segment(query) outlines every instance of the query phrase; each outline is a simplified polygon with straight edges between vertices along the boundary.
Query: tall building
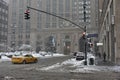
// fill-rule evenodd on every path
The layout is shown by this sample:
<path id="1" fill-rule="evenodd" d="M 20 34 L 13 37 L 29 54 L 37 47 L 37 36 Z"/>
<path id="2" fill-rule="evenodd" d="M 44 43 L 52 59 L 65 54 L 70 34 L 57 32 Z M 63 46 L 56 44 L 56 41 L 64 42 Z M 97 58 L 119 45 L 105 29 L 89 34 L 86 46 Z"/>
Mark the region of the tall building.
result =
<path id="1" fill-rule="evenodd" d="M 84 1 L 82 0 L 33 0 L 10 0 L 10 4 L 9 10 L 10 8 L 9 15 L 9 23 L 10 27 L 9 30 L 11 34 L 10 33 L 9 40 L 9 45 L 14 48 L 14 49 L 19 47 L 23 44 L 27 44 L 32 46 L 34 50 L 44 50 L 49 51 L 51 50 L 56 52 L 68 54 L 68 53 L 76 51 L 79 51 L 79 47 L 81 48 L 79 44 L 80 36 L 81 38 L 82 34 L 83 30 L 82 30 L 73 24 L 69 22 L 50 15 L 46 14 L 30 9 L 30 18 L 29 20 L 25 20 L 24 17 L 24 12 L 27 8 L 26 7 L 28 6 L 45 11 L 62 17 L 70 20 L 84 28 L 85 24 L 87 27 L 87 31 L 88 33 L 92 33 L 96 32 L 96 28 L 95 15 L 95 9 L 94 7 L 96 3 L 95 4 L 95 0 L 86 0 L 85 5 L 86 3 L 86 23 L 84 23 L 84 17 L 83 13 L 84 9 L 83 10 Z"/>
<path id="2" fill-rule="evenodd" d="M 0 51 L 6 51 L 7 49 L 7 37 L 8 31 L 7 33 L 8 29 L 8 5 L 5 1 L 1 0 L 0 1 Z"/>
<path id="3" fill-rule="evenodd" d="M 120 29 L 119 24 L 120 26 L 119 20 L 120 22 L 120 13 L 119 9 L 120 5 L 118 4 L 120 4 L 120 0 L 99 0 L 100 10 L 100 16 L 99 20 L 100 18 L 99 31 L 99 42 L 104 44 L 102 45 L 104 46 L 100 46 L 99 49 L 101 53 L 105 52 L 107 56 L 107 60 L 111 61 L 115 63 L 120 64 L 120 41 L 119 34 L 120 36 L 120 31 L 119 31 Z"/>

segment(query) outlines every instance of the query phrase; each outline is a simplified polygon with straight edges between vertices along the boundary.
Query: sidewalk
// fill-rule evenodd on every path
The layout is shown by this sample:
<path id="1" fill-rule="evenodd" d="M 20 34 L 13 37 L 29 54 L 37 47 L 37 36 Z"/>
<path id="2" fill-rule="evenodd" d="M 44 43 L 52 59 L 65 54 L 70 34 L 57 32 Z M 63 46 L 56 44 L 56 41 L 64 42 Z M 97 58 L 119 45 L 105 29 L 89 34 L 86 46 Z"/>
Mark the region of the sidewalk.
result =
<path id="1" fill-rule="evenodd" d="M 102 61 L 104 60 L 100 58 L 96 58 L 96 65 L 101 66 L 114 66 L 115 64 L 109 61 Z"/>

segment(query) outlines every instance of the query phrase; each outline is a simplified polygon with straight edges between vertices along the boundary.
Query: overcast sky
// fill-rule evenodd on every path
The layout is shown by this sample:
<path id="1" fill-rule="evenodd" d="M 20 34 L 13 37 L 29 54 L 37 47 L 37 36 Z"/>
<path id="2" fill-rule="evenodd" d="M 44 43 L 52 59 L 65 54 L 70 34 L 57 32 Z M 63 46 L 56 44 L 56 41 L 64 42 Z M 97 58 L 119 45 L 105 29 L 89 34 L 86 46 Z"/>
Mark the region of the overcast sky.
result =
<path id="1" fill-rule="evenodd" d="M 4 0 L 5 2 L 9 2 L 9 0 Z"/>

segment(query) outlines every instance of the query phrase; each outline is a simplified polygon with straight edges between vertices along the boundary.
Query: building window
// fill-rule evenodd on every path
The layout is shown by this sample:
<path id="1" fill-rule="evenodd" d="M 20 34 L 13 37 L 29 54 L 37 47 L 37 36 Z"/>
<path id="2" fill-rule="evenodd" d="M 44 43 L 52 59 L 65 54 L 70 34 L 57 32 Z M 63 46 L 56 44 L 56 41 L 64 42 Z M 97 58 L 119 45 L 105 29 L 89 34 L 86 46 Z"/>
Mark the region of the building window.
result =
<path id="1" fill-rule="evenodd" d="M 20 46 L 24 43 L 21 41 L 19 41 L 18 44 Z"/>
<path id="2" fill-rule="evenodd" d="M 71 36 L 67 35 L 66 34 L 65 39 L 69 39 L 70 37 Z"/>
<path id="3" fill-rule="evenodd" d="M 26 34 L 26 38 L 29 39 L 30 37 L 29 33 L 27 36 Z"/>
<path id="4" fill-rule="evenodd" d="M 30 42 L 31 41 L 26 41 L 26 45 L 27 43 L 29 46 Z"/>

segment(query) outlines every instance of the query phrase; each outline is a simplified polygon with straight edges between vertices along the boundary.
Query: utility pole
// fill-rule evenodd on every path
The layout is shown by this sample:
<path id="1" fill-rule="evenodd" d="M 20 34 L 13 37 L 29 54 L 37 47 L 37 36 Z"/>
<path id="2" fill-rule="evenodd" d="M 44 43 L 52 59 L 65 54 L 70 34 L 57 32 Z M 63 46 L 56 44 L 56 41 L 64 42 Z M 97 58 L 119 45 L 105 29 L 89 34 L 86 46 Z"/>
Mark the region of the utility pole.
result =
<path id="1" fill-rule="evenodd" d="M 87 29 L 85 24 L 84 28 L 85 36 L 85 63 L 83 64 L 87 65 L 87 42 L 86 29 Z M 86 23 L 86 0 L 84 0 L 84 2 L 83 6 L 84 12 L 83 11 L 84 15 L 84 23 Z"/>

